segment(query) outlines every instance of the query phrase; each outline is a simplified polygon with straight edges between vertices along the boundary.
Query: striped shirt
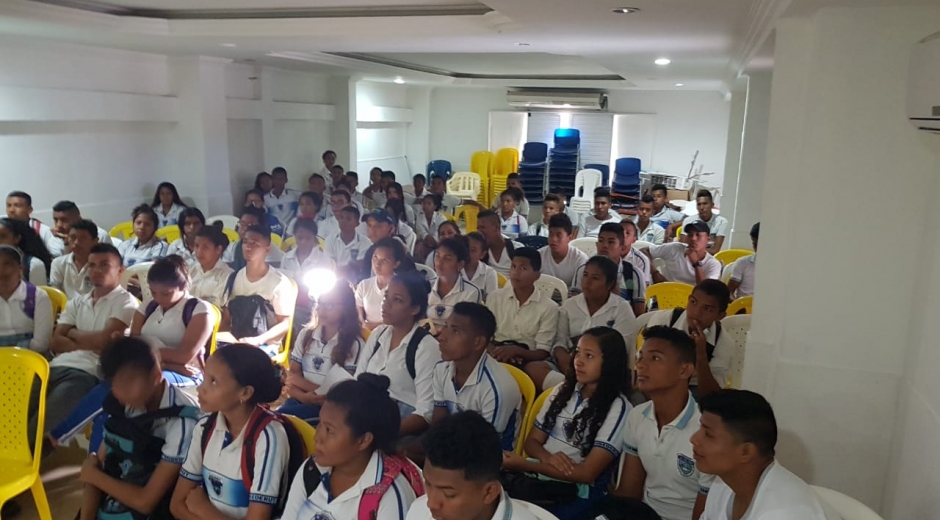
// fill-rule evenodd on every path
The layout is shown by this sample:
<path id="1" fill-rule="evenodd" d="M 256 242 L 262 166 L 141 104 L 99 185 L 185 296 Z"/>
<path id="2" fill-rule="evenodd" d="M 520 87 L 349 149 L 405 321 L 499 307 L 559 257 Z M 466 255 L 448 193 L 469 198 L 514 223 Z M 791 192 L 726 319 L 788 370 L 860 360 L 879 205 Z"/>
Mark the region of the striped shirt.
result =
<path id="1" fill-rule="evenodd" d="M 467 302 L 481 304 L 483 300 L 483 293 L 479 288 L 460 276 L 457 282 L 448 294 L 444 295 L 439 293 L 439 278 L 435 278 L 431 283 L 431 291 L 428 297 L 428 304 L 427 317 L 431 323 L 433 329 L 438 330 L 444 326 L 446 318 L 450 315 L 455 304 L 462 302 Z"/>

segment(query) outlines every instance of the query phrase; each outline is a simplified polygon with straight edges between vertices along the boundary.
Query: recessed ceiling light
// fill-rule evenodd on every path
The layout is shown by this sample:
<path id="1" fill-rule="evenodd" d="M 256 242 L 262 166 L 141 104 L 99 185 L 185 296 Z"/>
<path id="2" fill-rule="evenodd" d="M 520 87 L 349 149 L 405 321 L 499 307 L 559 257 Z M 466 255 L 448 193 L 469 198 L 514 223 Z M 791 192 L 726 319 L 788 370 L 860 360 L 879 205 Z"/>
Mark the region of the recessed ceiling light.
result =
<path id="1" fill-rule="evenodd" d="M 232 48 L 237 46 L 237 44 L 233 43 L 221 43 L 220 45 L 224 47 L 227 47 Z"/>
<path id="2" fill-rule="evenodd" d="M 636 7 L 623 7 L 619 8 L 616 8 L 612 10 L 614 13 L 621 14 L 630 14 L 635 13 L 641 11 L 641 9 Z"/>
<path id="3" fill-rule="evenodd" d="M 677 83 L 673 85 L 676 87 L 682 87 L 685 85 L 682 83 Z"/>
<path id="4" fill-rule="evenodd" d="M 667 58 L 659 58 L 654 61 L 655 65 L 663 66 L 671 64 L 671 60 Z"/>
<path id="5" fill-rule="evenodd" d="M 525 47 L 530 46 L 530 43 L 520 42 L 515 44 L 518 46 Z"/>
<path id="6" fill-rule="evenodd" d="M 405 82 L 405 80 L 401 77 L 397 77 L 394 79 L 394 83 L 399 84 L 404 84 Z"/>

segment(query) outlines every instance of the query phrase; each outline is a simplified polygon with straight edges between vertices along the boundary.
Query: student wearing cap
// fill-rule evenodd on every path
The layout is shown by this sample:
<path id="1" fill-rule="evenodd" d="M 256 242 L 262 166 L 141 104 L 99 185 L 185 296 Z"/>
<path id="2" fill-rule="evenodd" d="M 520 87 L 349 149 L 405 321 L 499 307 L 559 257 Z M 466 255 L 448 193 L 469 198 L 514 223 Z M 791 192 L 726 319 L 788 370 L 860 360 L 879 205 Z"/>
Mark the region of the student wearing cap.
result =
<path id="1" fill-rule="evenodd" d="M 729 224 L 727 219 L 720 215 L 713 213 L 714 205 L 713 199 L 711 193 L 707 190 L 703 189 L 698 191 L 696 198 L 697 215 L 689 216 L 685 218 L 682 224 L 684 226 L 694 222 L 703 222 L 708 226 L 710 238 L 707 250 L 713 255 L 720 251 L 729 230 Z M 675 223 L 668 228 L 667 233 L 669 236 L 673 236 L 678 225 Z M 687 234 L 685 228 L 683 227 L 683 235 L 680 239 L 685 241 Z"/>
<path id="2" fill-rule="evenodd" d="M 719 279 L 722 271 L 722 264 L 707 251 L 710 230 L 704 222 L 692 222 L 686 228 L 689 243 L 675 242 L 651 247 L 641 251 L 652 260 L 661 259 L 665 261 L 666 267 L 666 275 L 661 274 L 654 266 L 650 269 L 654 284 L 666 281 L 679 282 L 694 285 L 706 279 Z"/>

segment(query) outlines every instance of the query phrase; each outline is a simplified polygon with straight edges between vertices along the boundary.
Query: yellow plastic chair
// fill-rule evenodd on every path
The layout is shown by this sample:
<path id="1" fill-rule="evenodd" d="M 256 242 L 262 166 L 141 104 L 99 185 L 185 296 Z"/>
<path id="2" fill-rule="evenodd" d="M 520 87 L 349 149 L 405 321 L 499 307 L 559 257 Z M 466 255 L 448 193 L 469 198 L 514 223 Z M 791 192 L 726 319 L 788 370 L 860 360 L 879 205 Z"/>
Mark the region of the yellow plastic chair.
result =
<path id="1" fill-rule="evenodd" d="M 127 221 L 118 224 L 111 228 L 109 234 L 111 237 L 118 238 L 122 240 L 127 240 L 135 236 L 133 228 L 133 221 Z"/>
<path id="2" fill-rule="evenodd" d="M 361 335 L 363 340 L 368 340 L 371 334 L 371 330 L 364 326 L 362 326 L 361 329 Z"/>
<path id="3" fill-rule="evenodd" d="M 292 236 L 282 241 L 281 250 L 287 252 L 296 247 L 296 238 Z M 322 238 L 319 239 L 322 240 Z"/>
<path id="4" fill-rule="evenodd" d="M 445 217 L 445 219 L 451 222 L 457 222 L 457 220 L 455 216 L 447 212 L 442 211 L 438 212 L 438 213 Z"/>
<path id="5" fill-rule="evenodd" d="M 523 426 L 523 431 L 520 436 L 522 448 L 522 455 L 526 456 L 524 449 L 524 445 L 529 435 L 534 427 L 534 424 L 539 413 L 545 402 L 554 388 L 550 388 L 541 393 L 535 400 L 532 406 L 528 411 Z"/>
<path id="6" fill-rule="evenodd" d="M 240 238 L 237 232 L 234 230 L 227 228 L 223 228 L 222 232 L 226 235 L 230 242 L 236 242 L 241 239 Z"/>
<path id="7" fill-rule="evenodd" d="M 292 343 L 291 343 L 294 318 L 295 313 L 291 313 L 288 324 L 288 328 L 281 347 L 281 351 L 276 354 L 272 359 L 277 363 L 283 366 L 287 369 L 289 369 L 290 357 L 290 352 L 292 348 Z M 293 280 L 290 281 L 296 293 L 298 289 L 297 283 Z"/>
<path id="8" fill-rule="evenodd" d="M 512 173 L 517 172 L 519 160 L 519 150 L 514 148 L 502 148 L 497 151 L 495 155 L 495 162 L 492 175 L 505 177 Z"/>
<path id="9" fill-rule="evenodd" d="M 314 453 L 316 445 L 315 439 L 316 431 L 315 427 L 302 419 L 293 415 L 285 414 L 302 438 L 304 442 L 304 446 L 308 456 L 312 456 Z"/>
<path id="10" fill-rule="evenodd" d="M 0 409 L 0 491 L 0 505 L 27 490 L 31 490 L 40 520 L 52 520 L 51 511 L 40 476 L 40 464 L 43 436 L 38 434 L 32 447 L 28 439 L 29 404 L 35 378 L 39 378 L 36 431 L 43 432 L 49 374 L 49 364 L 43 356 L 29 350 L 11 347 L 0 347 L 0 393 L 3 397 L 3 405 Z"/>
<path id="11" fill-rule="evenodd" d="M 470 171 L 479 175 L 481 180 L 481 188 L 477 201 L 487 207 L 491 204 L 491 196 L 489 190 L 490 181 L 495 165 L 495 156 L 492 152 L 486 151 L 477 151 L 471 156 Z"/>
<path id="12" fill-rule="evenodd" d="M 278 248 L 278 249 L 282 249 L 283 244 L 283 240 L 281 236 L 274 233 L 272 233 L 270 237 L 272 245 Z"/>
<path id="13" fill-rule="evenodd" d="M 506 277 L 500 273 L 497 272 L 497 274 L 498 288 L 502 288 L 506 285 L 507 281 Z"/>
<path id="14" fill-rule="evenodd" d="M 731 302 L 728 307 L 726 313 L 727 316 L 732 316 L 740 314 L 752 314 L 753 300 L 753 296 L 747 296 L 745 297 L 739 298 Z"/>
<path id="15" fill-rule="evenodd" d="M 479 213 L 479 207 L 472 205 L 461 205 L 456 208 L 454 216 L 456 221 L 459 221 L 463 217 L 465 224 L 465 232 L 468 233 L 477 231 L 477 217 Z"/>
<path id="16" fill-rule="evenodd" d="M 729 265 L 740 258 L 752 255 L 753 251 L 741 249 L 729 249 L 718 252 L 714 257 L 725 266 Z"/>
<path id="17" fill-rule="evenodd" d="M 209 352 L 207 353 L 211 356 L 215 351 L 217 347 L 217 336 L 219 329 L 222 317 L 221 311 L 218 307 L 213 304 L 210 304 L 210 309 L 212 313 L 214 321 L 213 330 L 210 340 Z"/>
<path id="18" fill-rule="evenodd" d="M 664 282 L 650 285 L 647 289 L 646 296 L 648 302 L 655 297 L 658 305 L 658 310 L 666 310 L 687 305 L 689 297 L 692 293 L 694 287 L 687 284 L 675 282 Z"/>
<path id="19" fill-rule="evenodd" d="M 65 308 L 67 301 L 67 295 L 60 290 L 49 286 L 40 286 L 48 295 L 52 305 L 53 317 L 53 323 L 57 322 L 58 318 Z"/>
<path id="20" fill-rule="evenodd" d="M 514 366 L 505 363 L 501 363 L 510 373 L 516 381 L 522 396 L 523 407 L 520 411 L 520 416 L 523 423 L 528 415 L 529 410 L 533 407 L 536 395 L 536 389 L 534 383 L 531 379 L 525 372 Z M 522 455 L 522 446 L 525 440 L 521 436 L 523 428 L 521 425 L 515 443 L 515 452 Z"/>
<path id="21" fill-rule="evenodd" d="M 683 229 L 683 226 L 680 225 L 677 229 L 676 232 L 676 239 L 682 238 L 681 237 Z"/>
<path id="22" fill-rule="evenodd" d="M 168 243 L 171 243 L 181 238 L 181 234 L 178 226 L 175 225 L 171 226 L 166 226 L 159 229 L 154 234 Z"/>

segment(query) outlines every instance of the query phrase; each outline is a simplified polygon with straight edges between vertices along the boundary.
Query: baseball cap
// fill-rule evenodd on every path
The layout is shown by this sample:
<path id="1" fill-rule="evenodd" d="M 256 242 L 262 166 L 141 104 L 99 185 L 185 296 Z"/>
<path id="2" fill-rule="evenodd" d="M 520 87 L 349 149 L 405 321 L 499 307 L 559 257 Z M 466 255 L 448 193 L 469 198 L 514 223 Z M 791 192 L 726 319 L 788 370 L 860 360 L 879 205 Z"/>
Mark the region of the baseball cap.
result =
<path id="1" fill-rule="evenodd" d="M 380 208 L 364 215 L 361 219 L 362 222 L 367 222 L 371 218 L 375 219 L 378 221 L 383 221 L 393 225 L 395 224 L 395 220 L 392 215 L 383 208 Z"/>

